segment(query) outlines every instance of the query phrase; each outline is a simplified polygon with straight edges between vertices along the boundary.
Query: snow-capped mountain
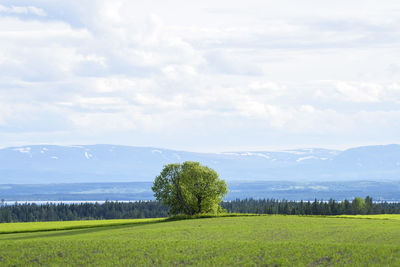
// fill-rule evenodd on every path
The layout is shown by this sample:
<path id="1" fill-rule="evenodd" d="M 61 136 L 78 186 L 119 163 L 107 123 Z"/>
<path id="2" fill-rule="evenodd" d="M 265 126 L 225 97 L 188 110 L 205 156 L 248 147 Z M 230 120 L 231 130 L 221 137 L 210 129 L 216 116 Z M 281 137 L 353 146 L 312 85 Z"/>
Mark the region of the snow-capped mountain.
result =
<path id="1" fill-rule="evenodd" d="M 32 184 L 49 183 L 104 182 L 118 182 L 151 181 L 158 175 L 165 164 L 189 160 L 198 161 L 216 170 L 223 179 L 250 181 L 259 180 L 316 181 L 359 180 L 384 180 L 400 178 L 400 145 L 368 146 L 349 149 L 344 151 L 324 149 L 301 149 L 280 151 L 276 152 L 272 151 L 211 153 L 197 153 L 146 147 L 139 147 L 108 145 L 61 146 L 45 145 L 35 145 L 0 149 L 0 184 L 7 184 L 28 183 Z"/>

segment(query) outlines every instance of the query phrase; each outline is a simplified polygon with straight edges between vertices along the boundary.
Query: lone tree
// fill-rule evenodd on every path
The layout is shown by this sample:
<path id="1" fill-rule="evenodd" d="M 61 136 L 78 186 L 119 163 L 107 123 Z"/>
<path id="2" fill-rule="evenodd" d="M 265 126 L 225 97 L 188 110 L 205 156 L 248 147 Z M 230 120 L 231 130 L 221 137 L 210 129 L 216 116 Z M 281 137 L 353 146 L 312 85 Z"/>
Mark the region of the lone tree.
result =
<path id="1" fill-rule="evenodd" d="M 206 166 L 202 166 L 199 162 L 191 162 L 187 161 L 182 164 L 169 164 L 165 166 L 159 176 L 156 177 L 152 188 L 155 198 L 170 208 L 170 214 L 184 214 L 191 215 L 201 213 L 215 213 L 222 212 L 222 209 L 219 205 L 223 198 L 228 192 L 227 186 L 225 180 L 220 180 L 218 174 L 212 169 Z"/>

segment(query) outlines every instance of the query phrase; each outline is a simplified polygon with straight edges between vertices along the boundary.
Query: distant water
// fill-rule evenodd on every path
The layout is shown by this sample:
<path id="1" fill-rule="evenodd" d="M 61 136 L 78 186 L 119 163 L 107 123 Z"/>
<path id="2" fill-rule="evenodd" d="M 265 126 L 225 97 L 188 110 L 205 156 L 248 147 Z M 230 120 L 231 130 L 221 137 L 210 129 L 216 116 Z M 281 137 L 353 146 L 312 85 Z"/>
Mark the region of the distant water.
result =
<path id="1" fill-rule="evenodd" d="M 68 201 L 27 201 L 23 200 L 25 201 L 6 201 L 5 200 L 4 205 L 26 204 L 35 204 L 39 205 L 50 204 L 72 204 L 91 203 L 95 203 L 102 204 L 106 202 L 105 200 L 91 201 L 84 200 L 78 201 L 80 200 Z M 138 202 L 135 200 L 108 200 L 106 201 L 113 202 L 121 202 L 125 203 L 134 202 Z M 2 204 L 3 203 L 0 203 L 0 207 Z"/>
<path id="2" fill-rule="evenodd" d="M 314 199 L 327 201 L 332 198 L 338 201 L 346 199 L 350 200 L 356 197 L 363 197 L 370 196 L 375 201 L 400 202 L 400 181 L 356 181 L 316 182 L 264 181 L 244 181 L 240 182 L 228 181 L 229 194 L 223 199 L 227 201 L 238 199 L 252 198 L 257 199 L 270 198 L 282 200 L 305 201 L 314 201 Z M 7 204 L 22 203 L 34 203 L 38 204 L 53 203 L 63 203 L 67 204 L 78 203 L 104 203 L 105 200 L 114 201 L 129 202 L 155 200 L 153 193 L 151 189 L 153 183 L 145 182 L 134 182 L 130 183 L 121 183 L 53 184 L 31 185 L 0 185 L 0 200 L 4 199 Z"/>

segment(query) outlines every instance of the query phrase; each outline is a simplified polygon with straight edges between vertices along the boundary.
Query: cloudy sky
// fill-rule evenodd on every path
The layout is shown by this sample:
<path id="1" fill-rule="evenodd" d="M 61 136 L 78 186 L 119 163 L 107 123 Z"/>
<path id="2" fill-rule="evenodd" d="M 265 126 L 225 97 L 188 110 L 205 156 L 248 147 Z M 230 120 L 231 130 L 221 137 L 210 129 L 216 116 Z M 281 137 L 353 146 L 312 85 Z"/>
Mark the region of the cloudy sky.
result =
<path id="1" fill-rule="evenodd" d="M 340 1 L 253 1 L 214 0 L 192 1 L 185 0 L 153 1 L 62 1 L 14 1 L 0 0 L 0 147 L 30 144 L 88 144 L 103 143 L 158 147 L 197 151 L 256 150 L 310 147 L 340 148 L 373 144 L 400 143 L 400 1 L 370 1 L 366 0 Z"/>

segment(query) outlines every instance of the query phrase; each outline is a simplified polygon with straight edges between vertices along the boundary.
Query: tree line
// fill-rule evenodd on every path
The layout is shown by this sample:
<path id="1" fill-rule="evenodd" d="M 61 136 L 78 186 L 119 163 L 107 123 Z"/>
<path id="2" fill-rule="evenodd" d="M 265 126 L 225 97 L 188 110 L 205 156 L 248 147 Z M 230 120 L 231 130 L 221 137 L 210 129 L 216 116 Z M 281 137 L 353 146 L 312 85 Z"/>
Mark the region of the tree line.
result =
<path id="1" fill-rule="evenodd" d="M 0 222 L 19 222 L 42 221 L 92 220 L 107 219 L 148 218 L 165 217 L 169 216 L 169 208 L 165 205 L 158 201 L 120 202 L 113 202 L 107 201 L 103 204 L 95 203 L 63 204 L 22 204 L 6 205 L 4 204 L 0 206 Z M 363 199 L 358 197 L 350 201 L 346 200 L 342 201 L 336 201 L 332 199 L 328 201 L 293 201 L 270 199 L 247 199 L 221 202 L 221 207 L 230 213 L 282 214 L 289 215 L 338 215 L 347 214 L 351 215 L 360 214 L 400 214 L 400 203 L 374 203 L 370 197 Z"/>
<path id="2" fill-rule="evenodd" d="M 45 204 L 22 204 L 6 205 L 0 206 L 0 222 L 22 222 L 45 221 L 57 221 L 80 220 L 122 219 L 139 218 L 145 218 L 168 217 L 168 207 L 156 201 L 147 201 L 131 202 L 127 203 L 123 202 L 113 202 L 107 201 L 103 204 L 95 203 L 88 203 L 66 204 L 62 203 L 58 204 L 51 203 Z"/>
<path id="3" fill-rule="evenodd" d="M 230 202 L 222 202 L 221 206 L 229 212 L 236 213 L 276 214 L 291 215 L 335 215 L 380 214 L 400 214 L 400 203 L 392 203 L 384 202 L 380 203 L 374 202 L 371 197 L 367 196 L 365 199 L 357 197 L 352 200 L 336 201 L 332 199 L 328 201 L 320 201 L 316 199 L 313 201 L 294 201 L 270 199 L 249 199 L 237 200 Z"/>

